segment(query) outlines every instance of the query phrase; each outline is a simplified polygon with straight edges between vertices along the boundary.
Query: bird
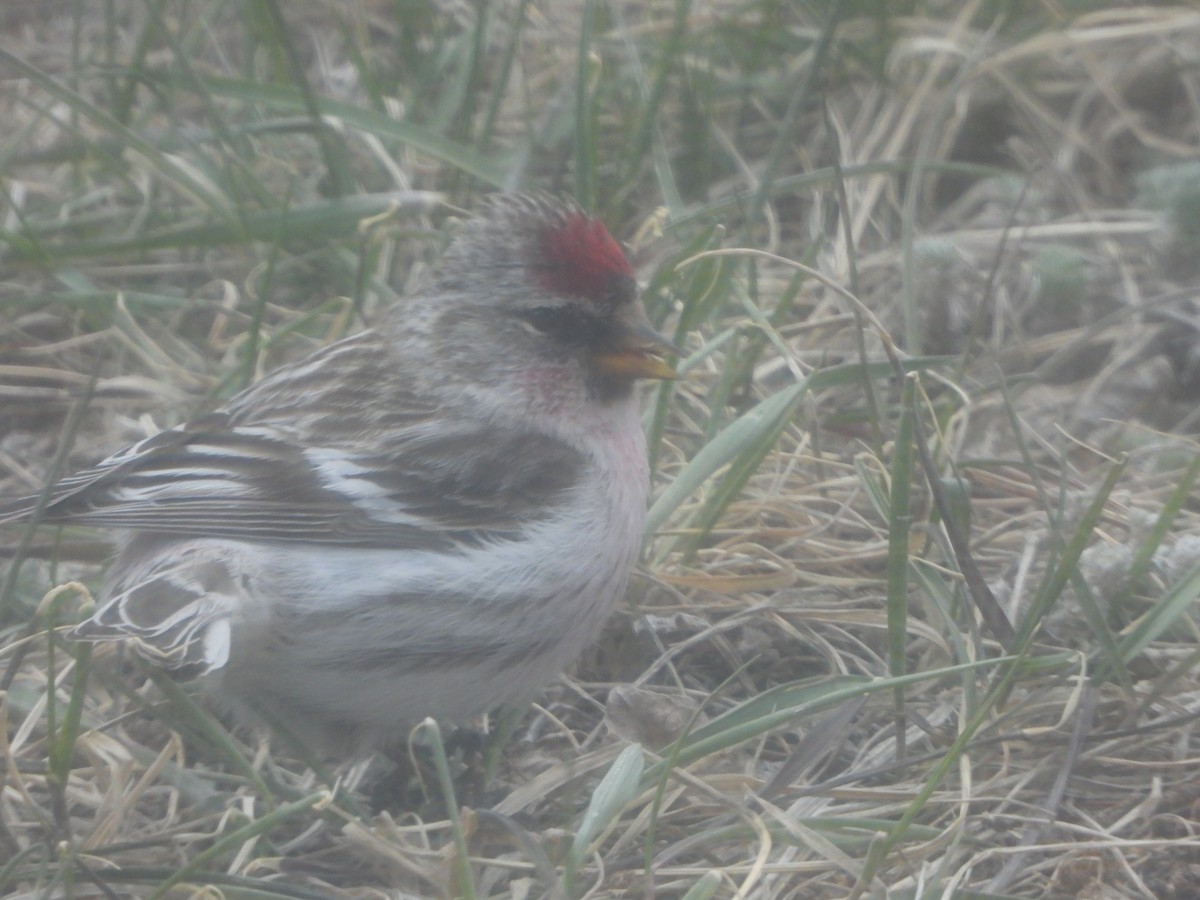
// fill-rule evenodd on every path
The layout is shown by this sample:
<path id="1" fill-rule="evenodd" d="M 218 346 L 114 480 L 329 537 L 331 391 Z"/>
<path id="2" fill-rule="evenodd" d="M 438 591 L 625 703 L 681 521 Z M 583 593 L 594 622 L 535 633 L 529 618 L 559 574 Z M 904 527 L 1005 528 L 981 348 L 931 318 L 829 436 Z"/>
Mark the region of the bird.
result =
<path id="1" fill-rule="evenodd" d="M 565 196 L 529 193 L 493 195 L 459 230 L 419 286 L 384 310 L 373 325 L 271 372 L 214 411 L 144 439 L 49 488 L 38 521 L 108 528 L 116 548 L 93 613 L 67 634 L 77 642 L 123 642 L 150 664 L 201 686 L 236 715 L 273 722 L 320 753 L 356 756 L 398 746 L 425 717 L 456 723 L 529 700 L 589 646 L 624 593 L 641 551 L 650 476 L 637 382 L 676 377 L 666 358 L 680 351 L 648 318 L 628 256 L 602 222 Z M 0 524 L 28 521 L 38 501 L 28 496 L 0 508 Z"/>

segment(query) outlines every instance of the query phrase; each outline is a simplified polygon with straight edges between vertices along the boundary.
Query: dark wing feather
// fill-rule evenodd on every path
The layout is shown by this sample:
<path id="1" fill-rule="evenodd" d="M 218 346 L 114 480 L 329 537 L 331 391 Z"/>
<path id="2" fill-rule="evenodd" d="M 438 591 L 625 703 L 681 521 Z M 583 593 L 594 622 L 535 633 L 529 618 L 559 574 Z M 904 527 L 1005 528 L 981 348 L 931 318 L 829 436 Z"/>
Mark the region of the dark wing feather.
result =
<path id="1" fill-rule="evenodd" d="M 188 431 L 182 426 L 149 437 L 114 454 L 95 466 L 78 472 L 55 483 L 46 495 L 43 517 L 43 521 L 56 521 L 55 511 L 75 510 L 89 496 L 101 496 L 106 488 L 120 481 L 122 476 L 134 470 L 158 453 L 188 441 Z M 33 514 L 42 495 L 38 494 L 19 498 L 0 507 L 0 525 L 25 521 Z M 202 427 L 214 417 L 204 417 L 186 429 Z"/>
<path id="2" fill-rule="evenodd" d="M 511 537 L 527 525 L 553 513 L 585 462 L 580 452 L 545 434 L 450 421 L 403 392 L 392 373 L 384 372 L 376 345 L 361 338 L 334 345 L 320 355 L 355 352 L 355 380 L 314 385 L 298 405 L 296 390 L 285 391 L 288 370 L 281 370 L 235 400 L 229 408 L 147 439 L 53 486 L 43 511 L 44 522 L 70 522 L 178 535 L 394 548 L 439 548 Z M 34 496 L 0 509 L 0 522 L 27 519 L 37 504 Z"/>
<path id="3" fill-rule="evenodd" d="M 358 455 L 339 447 L 301 448 L 263 427 L 201 432 L 192 430 L 167 432 L 55 485 L 42 515 L 45 522 L 68 522 L 181 535 L 213 536 L 266 541 L 294 541 L 377 547 L 436 548 L 515 535 L 522 527 L 553 512 L 583 463 L 579 453 L 555 440 L 535 433 L 515 432 L 484 435 L 466 426 L 434 439 L 400 440 L 385 454 Z M 23 518 L 34 508 L 34 497 L 14 505 L 12 518 Z"/>

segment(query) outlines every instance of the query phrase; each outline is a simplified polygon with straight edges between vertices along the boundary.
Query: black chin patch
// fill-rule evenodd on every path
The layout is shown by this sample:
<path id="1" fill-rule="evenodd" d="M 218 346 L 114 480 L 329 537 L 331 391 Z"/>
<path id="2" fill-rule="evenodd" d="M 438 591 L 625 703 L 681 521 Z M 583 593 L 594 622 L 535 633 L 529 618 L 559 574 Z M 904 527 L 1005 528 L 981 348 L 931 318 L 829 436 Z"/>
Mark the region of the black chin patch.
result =
<path id="1" fill-rule="evenodd" d="M 587 381 L 587 390 L 589 399 L 605 404 L 609 404 L 626 399 L 631 396 L 634 390 L 635 381 L 627 377 L 606 374 L 598 372 L 592 372 Z"/>

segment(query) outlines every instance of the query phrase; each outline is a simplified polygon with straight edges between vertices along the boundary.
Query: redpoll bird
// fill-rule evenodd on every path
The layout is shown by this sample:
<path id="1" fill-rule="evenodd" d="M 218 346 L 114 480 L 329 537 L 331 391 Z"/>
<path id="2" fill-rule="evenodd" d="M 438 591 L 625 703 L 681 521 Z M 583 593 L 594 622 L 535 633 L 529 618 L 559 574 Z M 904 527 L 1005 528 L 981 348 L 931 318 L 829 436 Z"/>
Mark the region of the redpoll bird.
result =
<path id="1" fill-rule="evenodd" d="M 541 196 L 509 196 L 463 227 L 422 289 L 388 310 L 377 325 L 274 372 L 214 413 L 155 435 L 52 487 L 42 518 L 116 528 L 118 549 L 97 612 L 71 632 L 78 641 L 126 640 L 145 659 L 185 677 L 198 677 L 234 706 L 256 708 L 319 748 L 352 753 L 395 744 L 424 716 L 458 721 L 527 698 L 580 654 L 623 593 L 641 543 L 648 486 L 646 450 L 634 388 L 636 379 L 672 377 L 662 358 L 673 346 L 652 329 L 639 298 L 629 261 L 604 226 L 569 202 Z M 0 510 L 0 522 L 29 517 L 33 499 Z"/>

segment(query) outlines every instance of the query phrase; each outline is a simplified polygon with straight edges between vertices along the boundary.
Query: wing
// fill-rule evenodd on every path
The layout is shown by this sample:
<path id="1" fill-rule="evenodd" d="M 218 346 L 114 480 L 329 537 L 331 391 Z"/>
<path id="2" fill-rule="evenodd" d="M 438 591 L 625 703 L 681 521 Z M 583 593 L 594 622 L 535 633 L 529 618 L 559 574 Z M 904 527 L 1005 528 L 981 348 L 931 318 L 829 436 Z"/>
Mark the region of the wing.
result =
<path id="1" fill-rule="evenodd" d="M 514 535 L 525 526 L 553 514 L 583 462 L 577 451 L 549 437 L 527 432 L 486 433 L 469 426 L 417 429 L 400 436 L 384 452 L 358 453 L 344 446 L 299 446 L 286 433 L 267 426 L 234 426 L 226 414 L 214 414 L 192 424 L 156 435 L 54 486 L 44 509 L 43 521 L 77 523 L 180 535 L 216 536 L 266 541 L 298 541 L 380 547 L 435 547 L 466 541 L 473 543 Z M 0 511 L 0 521 L 25 519 L 33 511 L 37 498 L 27 498 Z"/>
<path id="2" fill-rule="evenodd" d="M 585 463 L 579 451 L 545 434 L 449 418 L 404 392 L 392 373 L 372 372 L 370 345 L 355 345 L 357 380 L 316 386 L 312 391 L 288 390 L 287 377 L 311 368 L 313 359 L 269 378 L 235 400 L 229 408 L 143 440 L 96 466 L 56 483 L 47 499 L 41 519 L 178 535 L 396 548 L 447 548 L 465 542 L 473 544 L 514 536 L 530 524 L 554 514 Z M 28 518 L 38 499 L 31 496 L 0 510 L 0 523 Z"/>

